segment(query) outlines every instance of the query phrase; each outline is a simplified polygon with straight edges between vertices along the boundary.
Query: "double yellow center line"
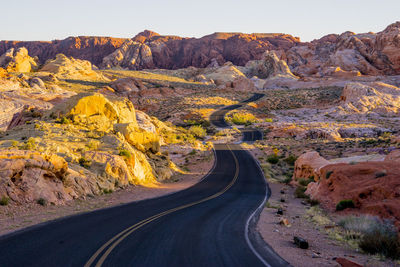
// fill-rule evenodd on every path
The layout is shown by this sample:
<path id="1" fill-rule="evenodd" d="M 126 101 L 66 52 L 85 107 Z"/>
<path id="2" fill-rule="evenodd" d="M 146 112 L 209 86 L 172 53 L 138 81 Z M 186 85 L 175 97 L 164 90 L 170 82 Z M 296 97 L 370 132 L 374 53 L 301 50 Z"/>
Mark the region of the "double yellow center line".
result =
<path id="1" fill-rule="evenodd" d="M 164 216 L 177 211 L 205 202 L 218 197 L 226 192 L 230 188 L 234 185 L 238 178 L 239 172 L 239 163 L 237 158 L 229 145 L 227 144 L 229 150 L 233 156 L 235 163 L 236 169 L 234 177 L 230 183 L 223 189 L 215 194 L 203 199 L 184 205 L 165 211 L 150 217 L 139 222 L 127 228 L 112 238 L 108 241 L 94 253 L 84 266 L 86 267 L 90 267 L 101 253 L 105 251 L 104 253 L 97 262 L 95 266 L 98 267 L 102 266 L 102 265 L 106 259 L 116 246 L 120 243 L 127 237 L 135 231 L 145 225 Z"/>

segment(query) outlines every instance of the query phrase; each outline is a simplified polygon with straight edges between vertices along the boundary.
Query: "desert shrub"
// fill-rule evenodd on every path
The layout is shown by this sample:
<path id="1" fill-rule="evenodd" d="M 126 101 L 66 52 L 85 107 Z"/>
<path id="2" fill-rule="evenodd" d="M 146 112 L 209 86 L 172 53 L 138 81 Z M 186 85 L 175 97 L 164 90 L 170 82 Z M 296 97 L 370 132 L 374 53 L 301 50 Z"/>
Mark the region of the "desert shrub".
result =
<path id="1" fill-rule="evenodd" d="M 15 148 L 18 147 L 19 143 L 18 141 L 14 140 L 12 140 L 11 145 L 11 146 Z"/>
<path id="2" fill-rule="evenodd" d="M 380 171 L 375 173 L 375 177 L 378 178 L 383 177 L 387 175 L 387 172 L 385 171 Z"/>
<path id="3" fill-rule="evenodd" d="M 194 136 L 198 138 L 204 138 L 206 135 L 206 131 L 202 126 L 198 125 L 194 125 L 189 128 L 189 133 Z"/>
<path id="4" fill-rule="evenodd" d="M 198 152 L 194 149 L 190 152 L 189 151 L 189 155 L 194 155 Z"/>
<path id="5" fill-rule="evenodd" d="M 378 218 L 373 216 L 367 215 L 364 215 L 360 216 L 347 216 L 342 218 L 338 223 L 338 225 L 342 227 L 347 231 L 353 233 L 357 233 L 362 234 L 368 231 L 374 224 L 378 223 Z"/>
<path id="6" fill-rule="evenodd" d="M 292 176 L 290 175 L 291 176 L 286 176 L 282 182 L 286 184 L 289 184 L 292 180 Z"/>
<path id="7" fill-rule="evenodd" d="M 273 121 L 273 119 L 271 118 L 267 118 L 266 117 L 265 122 L 269 122 L 272 123 Z"/>
<path id="8" fill-rule="evenodd" d="M 307 201 L 311 206 L 315 206 L 320 204 L 319 200 L 313 199 L 308 199 Z"/>
<path id="9" fill-rule="evenodd" d="M 303 186 L 298 186 L 295 191 L 294 194 L 296 198 L 304 198 L 308 199 L 309 197 L 305 194 L 306 188 Z"/>
<path id="10" fill-rule="evenodd" d="M 130 151 L 123 149 L 119 151 L 119 156 L 123 156 L 129 159 L 133 156 L 131 155 Z"/>
<path id="11" fill-rule="evenodd" d="M 283 160 L 288 164 L 292 166 L 294 166 L 295 162 L 297 159 L 297 157 L 293 155 L 289 155 L 288 157 Z"/>
<path id="12" fill-rule="evenodd" d="M 336 211 L 340 211 L 348 208 L 354 208 L 355 206 L 353 200 L 349 199 L 346 199 L 339 201 L 336 206 Z"/>
<path id="13" fill-rule="evenodd" d="M 64 124 L 70 124 L 71 122 L 71 120 L 66 117 L 62 116 L 64 117 L 62 117 L 59 119 L 59 123 Z"/>
<path id="14" fill-rule="evenodd" d="M 298 181 L 298 183 L 301 185 L 306 187 L 306 185 L 307 187 L 309 183 L 314 182 L 314 176 L 310 176 L 308 179 L 302 178 L 301 177 Z"/>
<path id="15" fill-rule="evenodd" d="M 43 198 L 39 198 L 37 201 L 38 204 L 44 206 L 48 205 L 47 204 L 47 200 Z"/>
<path id="16" fill-rule="evenodd" d="M 325 176 L 326 179 L 329 179 L 333 172 L 332 170 L 331 170 L 327 172 Z"/>
<path id="17" fill-rule="evenodd" d="M 35 138 L 31 137 L 20 147 L 20 149 L 27 150 L 34 150 L 36 147 L 36 143 Z"/>
<path id="18" fill-rule="evenodd" d="M 388 220 L 384 220 L 383 222 L 379 222 L 374 224 L 365 231 L 359 243 L 359 247 L 364 251 L 371 254 L 380 254 L 386 257 L 396 259 L 400 259 L 400 241 L 398 236 L 396 227 Z"/>
<path id="19" fill-rule="evenodd" d="M 79 160 L 80 167 L 81 166 L 85 168 L 90 168 L 90 167 L 92 163 L 91 161 L 86 159 L 83 157 L 82 156 Z"/>
<path id="20" fill-rule="evenodd" d="M 95 140 L 90 140 L 86 145 L 87 148 L 91 150 L 97 150 L 99 146 L 100 142 Z"/>
<path id="21" fill-rule="evenodd" d="M 279 161 L 279 157 L 275 154 L 271 154 L 273 155 L 270 155 L 267 157 L 267 161 L 272 164 L 277 164 Z"/>
<path id="22" fill-rule="evenodd" d="M 103 189 L 103 193 L 105 194 L 109 194 L 113 192 L 113 190 L 111 189 Z"/>
<path id="23" fill-rule="evenodd" d="M 251 124 L 256 122 L 257 120 L 255 116 L 249 113 L 234 113 L 231 118 L 232 123 L 236 124 L 237 125 L 251 125 Z"/>
<path id="24" fill-rule="evenodd" d="M 1 206 L 5 206 L 8 205 L 9 201 L 9 198 L 5 196 L 3 196 L 0 200 L 0 204 Z"/>

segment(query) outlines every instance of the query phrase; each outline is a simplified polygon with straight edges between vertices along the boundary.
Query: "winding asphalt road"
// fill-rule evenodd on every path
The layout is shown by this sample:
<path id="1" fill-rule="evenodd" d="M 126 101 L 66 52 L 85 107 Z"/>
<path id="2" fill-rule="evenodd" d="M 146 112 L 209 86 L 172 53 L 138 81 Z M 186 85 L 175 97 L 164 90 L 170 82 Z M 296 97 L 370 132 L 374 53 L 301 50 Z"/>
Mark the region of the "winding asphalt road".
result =
<path id="1" fill-rule="evenodd" d="M 208 266 L 287 266 L 285 262 L 265 244 L 254 229 L 259 211 L 269 192 L 262 173 L 257 163 L 249 153 L 236 144 L 215 145 L 216 163 L 208 175 L 199 183 L 185 190 L 169 195 L 153 199 L 136 202 L 70 217 L 35 226 L 0 237 L 0 266 Z M 244 103 L 253 101 L 263 96 L 257 94 L 241 104 L 227 107 L 211 116 L 212 123 L 219 127 L 227 127 L 222 115 L 230 110 L 238 107 Z M 262 137 L 260 132 L 248 130 L 244 135 L 244 141 L 253 141 Z"/>

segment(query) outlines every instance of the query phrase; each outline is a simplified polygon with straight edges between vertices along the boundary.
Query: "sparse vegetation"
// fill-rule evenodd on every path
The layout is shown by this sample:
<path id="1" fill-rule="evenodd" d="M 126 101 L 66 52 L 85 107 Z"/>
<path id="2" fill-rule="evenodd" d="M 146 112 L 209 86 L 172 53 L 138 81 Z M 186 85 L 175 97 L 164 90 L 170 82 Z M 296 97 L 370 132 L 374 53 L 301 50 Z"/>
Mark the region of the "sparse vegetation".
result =
<path id="1" fill-rule="evenodd" d="M 379 254 L 386 257 L 396 259 L 400 259 L 400 241 L 398 237 L 397 230 L 393 223 L 388 220 L 381 220 L 377 217 L 368 215 L 362 215 L 360 216 L 349 216 L 345 217 L 338 222 L 338 225 L 342 227 L 345 231 L 345 235 L 347 239 L 356 241 L 359 247 L 364 251 L 371 254 Z"/>
<path id="2" fill-rule="evenodd" d="M 267 161 L 272 164 L 277 164 L 279 161 L 279 157 L 275 154 L 271 154 L 273 155 L 270 155 L 267 157 Z"/>
<path id="3" fill-rule="evenodd" d="M 355 206 L 354 202 L 352 201 L 354 200 L 349 199 L 346 199 L 339 201 L 336 206 L 336 211 L 340 211 L 348 208 L 354 208 Z"/>
<path id="4" fill-rule="evenodd" d="M 130 159 L 132 156 L 130 152 L 130 151 L 123 149 L 119 151 L 119 156 L 122 156 L 128 158 L 126 159 Z"/>
<path id="5" fill-rule="evenodd" d="M 204 138 L 206 135 L 206 131 L 202 126 L 198 125 L 194 125 L 189 128 L 189 133 L 198 138 Z"/>
<path id="6" fill-rule="evenodd" d="M 8 205 L 9 201 L 9 198 L 5 196 L 3 196 L 0 200 L 0 204 L 1 206 L 5 206 Z"/>
<path id="7" fill-rule="evenodd" d="M 59 119 L 59 123 L 64 124 L 70 124 L 71 122 L 71 120 L 66 117 L 62 116 L 64 117 L 62 117 Z"/>
<path id="8" fill-rule="evenodd" d="M 293 155 L 289 155 L 288 157 L 283 160 L 288 164 L 292 166 L 294 166 L 295 162 L 297 159 L 297 157 Z"/>
<path id="9" fill-rule="evenodd" d="M 47 204 L 47 200 L 43 198 L 39 198 L 37 201 L 38 204 L 44 206 L 48 205 Z"/>
<path id="10" fill-rule="evenodd" d="M 375 177 L 378 178 L 380 178 L 386 176 L 387 174 L 386 170 L 382 171 L 380 171 L 375 173 Z"/>
<path id="11" fill-rule="evenodd" d="M 85 157 L 81 157 L 79 160 L 80 167 L 81 166 L 85 168 L 90 168 L 90 167 L 92 163 L 93 162 L 89 160 L 84 158 Z"/>
<path id="12" fill-rule="evenodd" d="M 398 235 L 397 230 L 394 226 L 390 221 L 384 220 L 383 222 L 379 222 L 374 224 L 365 231 L 359 243 L 360 248 L 364 251 L 371 254 L 380 254 L 386 257 L 396 259 L 400 259 L 400 241 Z"/>
<path id="13" fill-rule="evenodd" d="M 240 112 L 236 112 L 232 114 L 232 116 L 228 120 L 237 125 L 250 125 L 253 123 L 257 122 L 257 120 L 255 116 L 253 114 L 249 113 Z"/>
<path id="14" fill-rule="evenodd" d="M 303 198 L 307 199 L 309 198 L 308 195 L 305 194 L 306 188 L 307 187 L 302 186 L 298 186 L 295 191 L 294 194 L 296 198 Z"/>
<path id="15" fill-rule="evenodd" d="M 327 172 L 325 176 L 326 180 L 327 178 L 328 180 L 333 173 L 333 171 L 331 170 Z"/>
<path id="16" fill-rule="evenodd" d="M 103 189 L 103 193 L 105 194 L 109 194 L 113 193 L 113 190 L 111 189 Z"/>
<path id="17" fill-rule="evenodd" d="M 37 146 L 35 138 L 31 137 L 20 147 L 20 149 L 27 150 L 34 150 L 36 147 Z"/>

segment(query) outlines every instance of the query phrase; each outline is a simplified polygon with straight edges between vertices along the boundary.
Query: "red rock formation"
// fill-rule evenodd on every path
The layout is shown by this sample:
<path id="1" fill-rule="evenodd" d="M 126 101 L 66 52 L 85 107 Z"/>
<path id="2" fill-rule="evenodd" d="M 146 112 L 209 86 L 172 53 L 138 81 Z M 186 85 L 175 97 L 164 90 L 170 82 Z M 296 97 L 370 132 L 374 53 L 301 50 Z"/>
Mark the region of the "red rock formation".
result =
<path id="1" fill-rule="evenodd" d="M 265 50 L 288 49 L 298 43 L 300 39 L 284 34 L 253 34 L 231 33 L 216 33 L 199 38 L 185 38 L 174 36 L 161 36 L 153 32 L 146 31 L 139 34 L 132 39 L 128 41 L 121 47 L 103 60 L 102 67 L 111 67 L 118 66 L 131 69 L 154 68 L 162 68 L 171 69 L 182 68 L 190 66 L 201 67 L 205 67 L 213 62 L 217 62 L 220 66 L 229 61 L 236 65 L 245 65 L 249 60 L 260 59 Z"/>
<path id="2" fill-rule="evenodd" d="M 383 32 L 358 34 L 349 31 L 339 35 L 331 34 L 307 43 L 301 43 L 299 38 L 284 34 L 270 34 L 216 33 L 199 38 L 186 38 L 175 36 L 163 36 L 147 30 L 130 39 L 103 37 L 70 37 L 64 40 L 57 40 L 49 42 L 34 42 L 0 41 L 0 55 L 9 49 L 23 46 L 27 48 L 31 56 L 38 56 L 41 63 L 50 58 L 54 58 L 56 54 L 61 53 L 75 58 L 88 60 L 96 65 L 100 64 L 104 67 L 120 67 L 132 69 L 158 68 L 173 69 L 190 67 L 205 67 L 212 63 L 222 66 L 225 62 L 229 61 L 236 65 L 242 66 L 251 60 L 260 60 L 265 50 L 274 50 L 280 59 L 286 60 L 290 69 L 295 75 L 303 76 L 354 76 L 360 73 L 364 75 L 395 74 L 400 74 L 400 21 L 390 25 Z M 340 68 L 342 72 L 331 72 L 332 69 Z"/>
<path id="3" fill-rule="evenodd" d="M 306 192 L 311 198 L 319 201 L 323 207 L 329 210 L 334 211 L 338 202 L 345 199 L 352 199 L 356 208 L 350 211 L 353 213 L 365 213 L 395 220 L 398 227 L 400 227 L 400 176 L 399 151 L 395 150 L 386 157 L 384 161 L 377 161 L 361 162 L 354 164 L 343 163 L 331 164 L 320 156 L 315 152 L 309 152 L 299 157 L 295 164 L 295 168 L 294 179 L 305 178 L 313 176 L 315 181 L 309 184 Z"/>
<path id="4" fill-rule="evenodd" d="M 400 74 L 400 21 L 390 25 L 384 30 L 378 33 L 369 33 L 357 34 L 348 31 L 340 35 L 331 34 L 309 43 L 301 43 L 285 52 L 284 56 L 287 60 L 289 66 L 294 73 L 303 76 L 313 75 L 322 76 L 326 75 L 326 69 L 332 67 L 339 67 L 343 70 L 349 72 L 359 72 L 365 75 L 372 75 L 383 74 L 387 75 L 396 74 Z"/>
<path id="5" fill-rule="evenodd" d="M 121 46 L 127 39 L 122 38 L 100 37 L 94 37 L 81 36 L 77 37 L 70 37 L 63 40 L 55 40 L 50 42 L 44 41 L 0 41 L 0 56 L 10 48 L 26 47 L 29 51 L 29 55 L 33 57 L 37 56 L 42 64 L 47 60 L 53 58 L 60 53 L 80 59 L 88 60 L 97 65 L 102 62 L 103 57 L 111 53 Z"/>

